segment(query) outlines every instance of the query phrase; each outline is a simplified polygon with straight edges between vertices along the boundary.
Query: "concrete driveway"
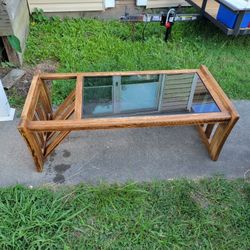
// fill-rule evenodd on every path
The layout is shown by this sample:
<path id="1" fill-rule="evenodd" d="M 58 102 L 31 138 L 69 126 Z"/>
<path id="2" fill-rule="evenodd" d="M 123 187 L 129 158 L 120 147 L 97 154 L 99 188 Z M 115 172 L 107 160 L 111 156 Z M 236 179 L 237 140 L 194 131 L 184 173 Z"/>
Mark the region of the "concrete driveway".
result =
<path id="1" fill-rule="evenodd" d="M 228 139 L 217 162 L 211 161 L 205 147 L 202 143 L 195 128 L 191 127 L 171 127 L 128 129 L 77 132 L 71 133 L 49 158 L 45 164 L 43 173 L 36 173 L 33 161 L 25 143 L 16 129 L 18 119 L 12 122 L 0 122 L 0 186 L 7 186 L 19 183 L 32 186 L 40 185 L 75 184 L 82 182 L 98 183 L 103 181 L 108 183 L 132 181 L 149 181 L 159 179 L 189 178 L 193 179 L 212 176 L 219 173 L 227 178 L 242 178 L 246 175 L 250 176 L 250 101 L 235 101 L 236 108 L 240 114 L 241 118 Z"/>

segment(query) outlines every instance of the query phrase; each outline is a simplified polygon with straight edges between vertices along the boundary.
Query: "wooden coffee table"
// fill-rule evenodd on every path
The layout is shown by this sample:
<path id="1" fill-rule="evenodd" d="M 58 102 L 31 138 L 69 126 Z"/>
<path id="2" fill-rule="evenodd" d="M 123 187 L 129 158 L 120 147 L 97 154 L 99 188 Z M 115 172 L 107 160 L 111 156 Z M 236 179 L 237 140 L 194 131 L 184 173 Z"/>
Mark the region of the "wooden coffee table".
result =
<path id="1" fill-rule="evenodd" d="M 69 73 L 40 73 L 34 76 L 24 107 L 18 129 L 25 139 L 33 157 L 38 172 L 43 170 L 44 161 L 60 143 L 71 131 L 78 130 L 112 129 L 117 128 L 149 127 L 160 126 L 196 126 L 212 160 L 217 160 L 223 145 L 239 117 L 237 112 L 230 101 L 206 67 L 201 65 L 200 69 L 188 70 L 161 70 L 126 72 Z M 64 81 L 63 84 L 75 84 L 72 91 L 56 110 L 52 109 L 50 92 L 47 86 L 47 81 Z"/>

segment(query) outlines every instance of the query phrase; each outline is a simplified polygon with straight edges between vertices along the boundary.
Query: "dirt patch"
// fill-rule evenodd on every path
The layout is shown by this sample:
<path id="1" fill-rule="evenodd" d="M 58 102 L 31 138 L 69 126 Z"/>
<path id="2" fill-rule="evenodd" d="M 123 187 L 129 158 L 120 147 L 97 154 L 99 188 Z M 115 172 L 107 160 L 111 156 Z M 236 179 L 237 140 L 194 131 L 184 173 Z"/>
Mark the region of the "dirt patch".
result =
<path id="1" fill-rule="evenodd" d="M 40 71 L 41 72 L 45 72 L 52 73 L 57 71 L 58 66 L 58 62 L 52 61 L 53 60 L 49 60 L 38 64 L 34 66 L 24 65 L 21 69 L 25 71 L 26 72 L 24 76 L 10 89 L 6 92 L 6 93 L 10 100 L 12 106 L 16 108 L 20 111 L 21 109 L 28 92 L 33 76 Z M 0 78 L 1 78 L 7 74 L 11 69 L 12 68 L 0 68 Z M 49 85 L 50 88 L 51 82 L 47 81 L 49 82 L 45 82 Z"/>
<path id="2" fill-rule="evenodd" d="M 191 194 L 191 198 L 202 208 L 207 209 L 209 207 L 210 203 L 209 201 L 202 193 L 198 192 L 192 192 Z"/>
<path id="3" fill-rule="evenodd" d="M 45 61 L 33 67 L 28 66 L 24 66 L 22 69 L 26 71 L 26 74 L 23 76 L 15 87 L 21 95 L 26 97 L 27 94 L 33 77 L 36 73 L 41 72 L 46 72 L 51 73 L 56 72 L 58 65 L 58 63 L 53 61 Z"/>
<path id="4" fill-rule="evenodd" d="M 1 68 L 0 66 L 0 79 L 1 79 L 12 69 L 8 68 Z"/>

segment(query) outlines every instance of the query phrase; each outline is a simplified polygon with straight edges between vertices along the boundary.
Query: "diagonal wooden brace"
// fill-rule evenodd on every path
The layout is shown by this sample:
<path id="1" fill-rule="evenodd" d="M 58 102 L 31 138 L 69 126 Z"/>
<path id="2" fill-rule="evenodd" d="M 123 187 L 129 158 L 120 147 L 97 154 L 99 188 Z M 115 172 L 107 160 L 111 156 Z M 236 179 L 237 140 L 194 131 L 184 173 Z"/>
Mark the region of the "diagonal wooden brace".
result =
<path id="1" fill-rule="evenodd" d="M 60 143 L 70 132 L 70 130 L 66 131 L 42 132 L 29 130 L 27 124 L 30 121 L 66 120 L 69 119 L 74 114 L 75 108 L 75 89 L 70 94 L 65 100 L 58 108 L 55 112 L 53 112 L 49 92 L 46 85 L 43 80 L 39 78 L 39 75 L 35 75 L 33 79 L 26 101 L 18 128 L 19 131 L 26 141 L 27 145 L 31 152 L 38 172 L 42 172 L 44 162 L 46 159 Z"/>

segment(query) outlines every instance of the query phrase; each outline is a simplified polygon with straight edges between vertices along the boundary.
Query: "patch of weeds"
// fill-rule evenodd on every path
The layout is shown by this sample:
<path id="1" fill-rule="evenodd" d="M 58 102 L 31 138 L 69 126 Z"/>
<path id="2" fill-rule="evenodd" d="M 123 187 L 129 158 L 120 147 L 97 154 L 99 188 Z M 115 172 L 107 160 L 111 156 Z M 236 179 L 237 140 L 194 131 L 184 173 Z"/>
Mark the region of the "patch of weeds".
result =
<path id="1" fill-rule="evenodd" d="M 14 86 L 13 88 L 12 88 L 6 92 L 8 97 L 9 102 L 11 107 L 16 108 L 19 110 L 21 110 L 24 104 L 25 100 L 25 96 L 21 95 Z"/>
<path id="2" fill-rule="evenodd" d="M 35 8 L 33 12 L 32 13 L 31 18 L 33 22 L 45 22 L 49 20 L 49 18 L 48 17 L 44 15 L 44 11 L 41 9 Z"/>
<path id="3" fill-rule="evenodd" d="M 0 68 L 15 68 L 16 67 L 13 63 L 6 61 L 0 63 Z"/>
<path id="4" fill-rule="evenodd" d="M 216 249 L 249 249 L 250 241 L 250 204 L 245 195 L 250 184 L 241 180 L 230 181 L 218 177 L 197 181 L 177 180 L 138 184 L 130 183 L 119 185 L 102 184 L 97 186 L 83 184 L 73 187 L 64 187 L 53 190 L 42 188 L 29 189 L 21 186 L 0 189 L 0 216 L 2 222 L 0 228 L 0 249 L 21 249 L 25 248 L 44 249 L 50 248 L 61 249 L 77 249 L 81 248 L 88 249 Z M 210 205 L 206 206 L 200 206 L 200 199 L 205 200 Z M 194 199 L 193 195 L 199 193 L 199 199 Z"/>
<path id="5" fill-rule="evenodd" d="M 53 80 L 52 85 L 52 100 L 53 104 L 57 105 L 61 104 L 74 88 L 75 88 L 76 84 L 76 79 L 72 80 Z"/>
<path id="6" fill-rule="evenodd" d="M 230 37 L 225 35 L 213 25 L 208 22 L 203 20 L 194 22 L 182 23 L 176 23 L 170 40 L 166 43 L 163 40 L 165 28 L 156 23 L 152 23 L 148 24 L 145 33 L 145 41 L 142 41 L 142 32 L 144 28 L 144 23 L 135 24 L 134 31 L 130 24 L 124 23 L 117 21 L 109 21 L 89 19 L 66 19 L 64 20 L 57 19 L 35 22 L 31 27 L 30 34 L 27 43 L 27 48 L 25 54 L 26 63 L 35 64 L 44 60 L 53 59 L 59 62 L 58 72 L 110 71 L 146 70 L 159 69 L 173 69 L 198 68 L 201 64 L 205 64 L 209 68 L 224 90 L 231 98 L 238 99 L 250 99 L 250 71 L 248 70 L 250 66 L 250 36 L 240 36 L 236 38 Z M 55 99 L 62 100 L 61 91 L 55 91 Z"/>

